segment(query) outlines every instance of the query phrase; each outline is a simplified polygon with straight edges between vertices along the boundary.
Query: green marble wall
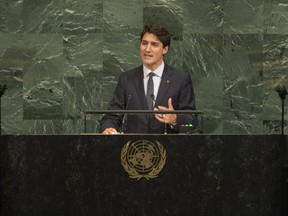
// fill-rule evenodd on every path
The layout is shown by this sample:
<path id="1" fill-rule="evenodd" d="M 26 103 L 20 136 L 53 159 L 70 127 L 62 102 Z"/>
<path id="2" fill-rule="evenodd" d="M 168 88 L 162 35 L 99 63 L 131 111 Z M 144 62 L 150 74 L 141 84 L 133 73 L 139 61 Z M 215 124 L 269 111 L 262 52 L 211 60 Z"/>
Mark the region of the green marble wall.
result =
<path id="1" fill-rule="evenodd" d="M 172 46 L 166 59 L 167 63 L 184 70 L 192 75 L 196 96 L 197 108 L 204 111 L 204 133 L 280 134 L 281 100 L 274 88 L 280 84 L 288 86 L 288 4 L 286 0 L 242 0 L 238 1 L 218 0 L 103 0 L 59 0 L 55 1 L 23 0 L 0 0 L 0 84 L 7 84 L 8 88 L 2 98 L 2 134 L 79 134 L 84 131 L 84 119 L 83 111 L 106 109 L 119 75 L 121 72 L 141 64 L 138 54 L 139 34 L 144 24 L 154 23 L 166 26 L 173 34 Z M 90 132 L 96 131 L 98 117 L 89 116 L 87 126 Z M 287 99 L 285 103 L 286 135 L 288 130 Z"/>

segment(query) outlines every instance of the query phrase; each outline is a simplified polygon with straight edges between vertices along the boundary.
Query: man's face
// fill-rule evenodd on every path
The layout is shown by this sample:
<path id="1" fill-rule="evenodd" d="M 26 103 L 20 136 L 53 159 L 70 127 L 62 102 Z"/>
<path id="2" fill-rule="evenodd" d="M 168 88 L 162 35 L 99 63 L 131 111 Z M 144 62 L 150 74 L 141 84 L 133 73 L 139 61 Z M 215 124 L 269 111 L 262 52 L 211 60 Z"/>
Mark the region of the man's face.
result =
<path id="1" fill-rule="evenodd" d="M 145 33 L 142 39 L 140 46 L 140 55 L 142 59 L 143 64 L 148 68 L 153 71 L 154 70 L 158 67 L 159 67 L 163 60 L 163 55 L 167 53 L 168 51 L 168 46 L 164 47 L 160 40 L 153 34 L 149 33 Z"/>

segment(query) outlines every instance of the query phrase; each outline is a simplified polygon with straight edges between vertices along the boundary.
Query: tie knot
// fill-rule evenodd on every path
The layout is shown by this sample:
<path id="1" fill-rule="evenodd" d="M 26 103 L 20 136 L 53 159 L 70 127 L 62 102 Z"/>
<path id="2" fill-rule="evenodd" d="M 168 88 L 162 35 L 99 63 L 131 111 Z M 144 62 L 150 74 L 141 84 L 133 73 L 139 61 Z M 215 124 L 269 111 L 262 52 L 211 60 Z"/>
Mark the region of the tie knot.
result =
<path id="1" fill-rule="evenodd" d="M 148 74 L 149 78 L 151 78 L 156 74 L 153 72 L 151 72 Z"/>

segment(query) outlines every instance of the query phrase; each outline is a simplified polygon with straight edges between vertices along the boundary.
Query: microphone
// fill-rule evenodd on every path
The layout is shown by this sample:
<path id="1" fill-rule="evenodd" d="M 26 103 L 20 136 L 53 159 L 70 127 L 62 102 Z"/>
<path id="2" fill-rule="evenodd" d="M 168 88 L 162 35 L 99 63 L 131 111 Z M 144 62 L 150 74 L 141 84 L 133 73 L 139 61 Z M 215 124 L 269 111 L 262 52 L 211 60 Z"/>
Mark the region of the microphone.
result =
<path id="1" fill-rule="evenodd" d="M 123 116 L 121 128 L 121 134 L 124 134 L 124 125 L 126 122 L 127 115 L 126 112 Z M 125 109 L 126 111 L 128 109 L 129 103 L 132 97 L 132 96 L 130 93 L 128 96 L 127 103 Z"/>
<path id="2" fill-rule="evenodd" d="M 152 108 L 153 107 L 155 107 L 159 110 L 160 110 L 157 104 L 156 105 L 155 95 L 152 93 L 150 96 L 153 102 L 151 103 L 155 102 L 154 103 L 154 106 L 153 105 L 152 103 Z M 164 123 L 164 134 L 167 134 L 167 126 L 165 122 Z M 162 114 L 160 118 L 162 118 L 163 120 L 163 118 Z"/>
<path id="3" fill-rule="evenodd" d="M 0 85 L 0 96 L 1 98 L 7 88 L 7 85 L 6 84 L 2 85 L 4 86 Z"/>
<path id="4" fill-rule="evenodd" d="M 0 137 L 2 133 L 1 130 L 2 127 L 1 122 L 2 124 L 1 117 L 1 104 L 2 96 L 7 88 L 7 85 L 5 84 L 2 86 L 0 83 Z"/>
<path id="5" fill-rule="evenodd" d="M 287 90 L 285 86 L 279 85 L 281 86 L 277 86 L 276 88 L 276 92 L 278 92 L 280 98 L 283 100 L 285 99 L 287 94 Z"/>
<path id="6" fill-rule="evenodd" d="M 152 93 L 150 96 L 153 102 L 154 102 L 154 106 L 153 105 L 152 103 L 152 107 L 156 107 L 158 110 L 159 108 L 157 104 L 156 105 L 155 95 Z"/>

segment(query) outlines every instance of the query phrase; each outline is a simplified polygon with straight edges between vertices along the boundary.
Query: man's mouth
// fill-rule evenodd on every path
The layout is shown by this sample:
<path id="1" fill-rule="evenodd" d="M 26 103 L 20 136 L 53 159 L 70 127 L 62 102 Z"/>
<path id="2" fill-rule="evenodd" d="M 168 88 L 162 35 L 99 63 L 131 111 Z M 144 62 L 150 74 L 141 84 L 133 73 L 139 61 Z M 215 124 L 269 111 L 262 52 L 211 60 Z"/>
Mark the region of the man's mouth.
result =
<path id="1" fill-rule="evenodd" d="M 144 54 L 144 57 L 148 57 L 149 58 L 154 56 L 150 54 L 149 54 Z"/>

